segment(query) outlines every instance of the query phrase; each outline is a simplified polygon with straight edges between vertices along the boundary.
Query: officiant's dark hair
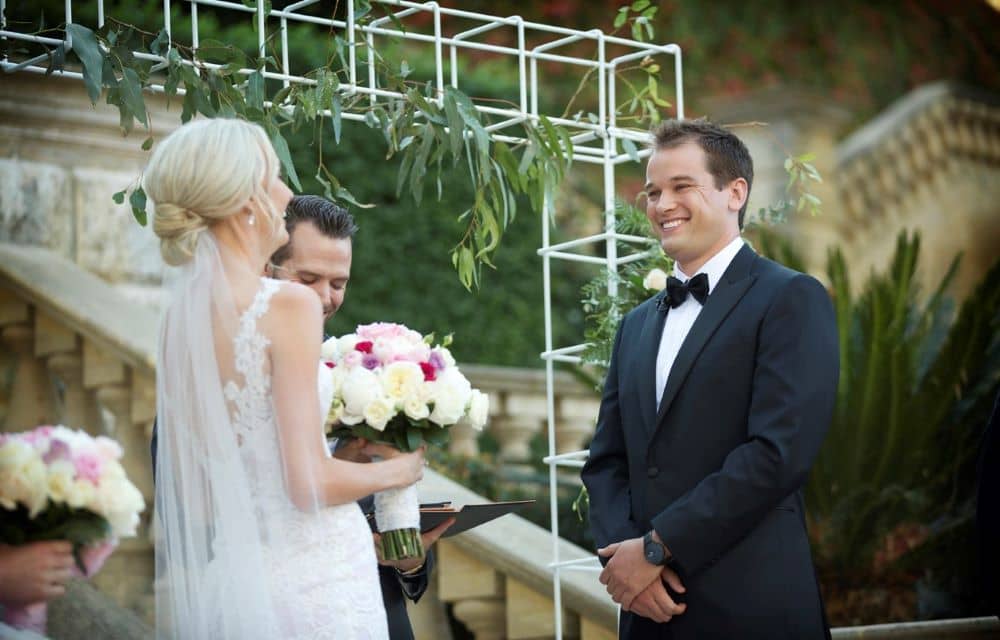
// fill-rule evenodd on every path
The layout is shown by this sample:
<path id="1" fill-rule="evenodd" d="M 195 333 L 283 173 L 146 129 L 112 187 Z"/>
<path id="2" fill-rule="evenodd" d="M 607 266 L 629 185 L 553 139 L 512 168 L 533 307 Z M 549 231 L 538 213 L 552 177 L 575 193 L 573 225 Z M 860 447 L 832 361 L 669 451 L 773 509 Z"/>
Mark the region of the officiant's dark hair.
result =
<path id="1" fill-rule="evenodd" d="M 692 120 L 668 120 L 662 122 L 652 130 L 654 150 L 674 148 L 686 143 L 695 142 L 705 153 L 707 160 L 707 170 L 713 176 L 716 189 L 721 189 L 732 181 L 740 177 L 747 181 L 747 198 L 739 212 L 738 223 L 742 230 L 753 179 L 753 161 L 745 144 L 732 132 L 706 119 L 694 119 Z"/>
<path id="2" fill-rule="evenodd" d="M 302 221 L 311 222 L 324 236 L 334 239 L 352 239 L 358 228 L 353 216 L 344 208 L 322 197 L 310 195 L 293 196 L 286 210 L 285 223 L 289 236 L 289 242 L 277 250 L 271 257 L 271 263 L 275 265 L 281 265 L 291 256 L 294 239 L 293 233 L 297 224 Z"/>

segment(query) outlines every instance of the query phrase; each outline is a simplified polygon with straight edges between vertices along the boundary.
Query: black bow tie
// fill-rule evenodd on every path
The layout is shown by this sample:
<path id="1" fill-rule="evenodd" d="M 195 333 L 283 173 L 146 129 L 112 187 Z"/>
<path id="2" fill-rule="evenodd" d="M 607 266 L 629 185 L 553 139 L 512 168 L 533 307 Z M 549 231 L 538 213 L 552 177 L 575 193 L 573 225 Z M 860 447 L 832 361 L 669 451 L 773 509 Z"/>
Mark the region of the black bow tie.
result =
<path id="1" fill-rule="evenodd" d="M 681 305 L 687 298 L 689 294 L 700 304 L 704 304 L 709 294 L 709 283 L 707 274 L 699 273 L 685 283 L 673 276 L 668 277 L 664 297 L 658 302 L 658 309 L 663 312 Z"/>

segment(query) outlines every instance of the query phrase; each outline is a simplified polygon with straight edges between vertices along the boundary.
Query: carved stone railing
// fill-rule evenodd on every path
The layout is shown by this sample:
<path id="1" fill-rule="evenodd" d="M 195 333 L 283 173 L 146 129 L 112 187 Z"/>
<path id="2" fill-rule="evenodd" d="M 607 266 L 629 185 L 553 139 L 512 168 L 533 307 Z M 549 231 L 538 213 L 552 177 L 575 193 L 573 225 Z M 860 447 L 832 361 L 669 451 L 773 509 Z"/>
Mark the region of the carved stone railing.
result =
<path id="1" fill-rule="evenodd" d="M 804 222 L 802 233 L 811 236 L 813 272 L 822 273 L 826 246 L 839 246 L 852 266 L 852 273 L 865 274 L 872 268 L 884 269 L 889 263 L 900 230 L 919 230 L 922 234 L 922 250 L 918 277 L 932 290 L 956 254 L 963 252 L 963 266 L 956 278 L 955 294 L 962 296 L 971 290 L 996 259 L 1000 238 L 1000 139 L 1000 95 L 939 82 L 911 91 L 836 147 L 836 165 L 831 172 L 833 192 L 825 195 L 825 215 Z"/>

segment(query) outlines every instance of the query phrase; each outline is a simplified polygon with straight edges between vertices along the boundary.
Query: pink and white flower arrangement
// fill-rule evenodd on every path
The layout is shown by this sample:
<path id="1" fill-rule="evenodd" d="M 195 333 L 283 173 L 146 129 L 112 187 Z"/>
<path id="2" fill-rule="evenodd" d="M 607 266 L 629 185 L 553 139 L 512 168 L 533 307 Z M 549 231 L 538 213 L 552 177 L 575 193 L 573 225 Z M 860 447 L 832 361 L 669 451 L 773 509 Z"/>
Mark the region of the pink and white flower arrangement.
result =
<path id="1" fill-rule="evenodd" d="M 61 426 L 41 426 L 29 432 L 0 434 L 0 544 L 17 545 L 44 540 L 66 540 L 72 543 L 78 571 L 87 577 L 96 573 L 115 547 L 119 538 L 136 535 L 140 512 L 146 507 L 142 494 L 128 479 L 120 462 L 123 452 L 118 442 L 103 436 L 93 437 L 85 432 Z M 44 608 L 32 607 L 31 611 L 7 610 L 4 618 L 16 626 L 44 632 Z"/>
<path id="2" fill-rule="evenodd" d="M 489 404 L 487 395 L 473 387 L 457 366 L 448 348 L 450 337 L 435 345 L 433 335 L 425 337 L 401 324 L 375 323 L 357 327 L 355 333 L 329 339 L 323 345 L 322 356 L 328 367 L 333 381 L 334 394 L 328 422 L 334 424 L 339 435 L 351 435 L 389 442 L 404 451 L 412 451 L 425 443 L 442 444 L 446 433 L 444 429 L 464 419 L 475 429 L 481 430 L 487 422 Z"/>
<path id="3" fill-rule="evenodd" d="M 480 431 L 488 420 L 489 400 L 486 394 L 474 388 L 457 366 L 449 350 L 450 335 L 437 345 L 433 334 L 425 336 L 400 324 L 375 323 L 357 327 L 354 333 L 325 341 L 321 353 L 332 381 L 333 397 L 327 420 L 336 436 L 360 437 L 389 443 L 403 451 L 413 451 L 425 444 L 443 445 L 447 438 L 447 428 L 463 421 Z M 415 487 L 383 492 L 376 495 L 376 522 L 381 533 L 383 557 L 395 560 L 423 555 L 419 532 L 418 501 Z"/>

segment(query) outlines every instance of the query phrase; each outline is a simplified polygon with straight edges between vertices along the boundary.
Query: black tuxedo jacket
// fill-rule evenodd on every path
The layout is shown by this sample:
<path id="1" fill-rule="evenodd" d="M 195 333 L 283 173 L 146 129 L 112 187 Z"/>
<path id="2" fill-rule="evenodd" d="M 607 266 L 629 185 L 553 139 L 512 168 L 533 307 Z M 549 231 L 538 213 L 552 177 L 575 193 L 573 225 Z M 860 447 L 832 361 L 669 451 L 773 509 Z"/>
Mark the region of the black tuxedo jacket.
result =
<path id="1" fill-rule="evenodd" d="M 433 550 L 428 549 L 424 567 L 413 576 L 403 576 L 393 568 L 379 565 L 379 575 L 383 600 L 387 616 L 390 640 L 413 640 L 414 636 L 406 607 L 404 595 L 416 603 L 427 589 L 430 572 L 434 564 Z M 154 420 L 151 441 L 152 465 L 155 483 L 157 443 L 157 428 Z M 372 513 L 374 506 L 373 496 L 368 496 L 358 501 L 364 513 Z"/>
<path id="2" fill-rule="evenodd" d="M 582 476 L 590 495 L 590 524 L 598 547 L 641 536 L 654 527 L 669 548 L 685 588 L 686 613 L 662 624 L 622 611 L 621 638 L 721 639 L 726 638 L 820 638 L 828 635 L 807 537 L 800 491 L 829 426 L 839 373 L 838 335 L 831 302 L 820 282 L 761 257 L 744 245 L 713 290 L 682 345 L 668 377 L 660 406 L 655 401 L 655 366 L 666 315 L 656 308 L 662 293 L 640 305 L 624 317 L 616 337 L 595 434 Z"/>

